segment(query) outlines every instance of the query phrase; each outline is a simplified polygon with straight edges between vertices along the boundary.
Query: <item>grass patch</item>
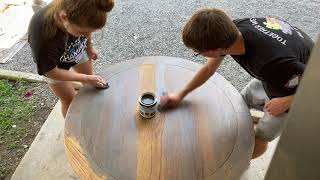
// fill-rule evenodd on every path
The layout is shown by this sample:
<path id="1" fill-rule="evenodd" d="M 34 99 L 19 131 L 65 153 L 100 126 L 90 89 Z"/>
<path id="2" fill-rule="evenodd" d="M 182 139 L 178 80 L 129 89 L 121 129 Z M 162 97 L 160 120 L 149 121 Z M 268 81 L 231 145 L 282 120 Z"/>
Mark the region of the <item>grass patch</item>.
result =
<path id="1" fill-rule="evenodd" d="M 26 152 L 27 152 L 35 136 L 36 136 L 44 121 L 44 116 L 47 116 L 51 109 L 47 110 L 47 106 L 42 106 L 41 103 L 45 102 L 46 98 L 49 98 L 48 95 L 43 93 L 44 88 L 48 88 L 42 84 L 36 83 L 30 83 L 22 81 L 16 81 L 0 80 L 0 180 L 5 179 L 9 179 L 13 173 Z"/>
<path id="2" fill-rule="evenodd" d="M 14 81 L 16 82 L 5 80 L 0 80 L 0 134 L 1 136 L 5 134 L 10 135 L 14 135 L 16 131 L 23 131 L 21 124 L 28 120 L 28 118 L 32 115 L 35 108 L 35 102 L 32 97 L 25 97 L 26 92 L 30 86 L 28 86 L 27 82 L 21 81 Z M 14 131 L 10 131 L 11 129 L 15 129 Z"/>

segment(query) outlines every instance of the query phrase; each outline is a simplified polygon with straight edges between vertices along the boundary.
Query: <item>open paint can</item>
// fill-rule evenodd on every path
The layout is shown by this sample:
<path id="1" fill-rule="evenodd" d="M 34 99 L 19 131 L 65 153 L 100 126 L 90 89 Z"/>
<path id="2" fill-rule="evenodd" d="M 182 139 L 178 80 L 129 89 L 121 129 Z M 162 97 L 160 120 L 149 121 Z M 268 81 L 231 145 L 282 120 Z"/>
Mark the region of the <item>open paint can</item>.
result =
<path id="1" fill-rule="evenodd" d="M 140 109 L 139 107 L 140 114 L 142 117 L 147 118 L 151 118 L 155 116 L 156 110 L 157 100 L 154 93 L 148 92 L 146 92 L 142 94 L 139 99 Z"/>

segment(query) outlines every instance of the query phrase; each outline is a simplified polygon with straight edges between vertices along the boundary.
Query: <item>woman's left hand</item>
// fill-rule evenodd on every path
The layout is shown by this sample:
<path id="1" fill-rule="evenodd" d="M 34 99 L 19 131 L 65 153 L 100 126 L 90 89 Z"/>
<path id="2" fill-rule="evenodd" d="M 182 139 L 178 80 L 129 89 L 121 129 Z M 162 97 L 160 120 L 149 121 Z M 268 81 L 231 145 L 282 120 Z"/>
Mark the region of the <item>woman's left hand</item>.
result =
<path id="1" fill-rule="evenodd" d="M 87 50 L 87 52 L 89 59 L 96 60 L 98 58 L 97 51 L 92 45 L 89 45 L 86 50 Z"/>

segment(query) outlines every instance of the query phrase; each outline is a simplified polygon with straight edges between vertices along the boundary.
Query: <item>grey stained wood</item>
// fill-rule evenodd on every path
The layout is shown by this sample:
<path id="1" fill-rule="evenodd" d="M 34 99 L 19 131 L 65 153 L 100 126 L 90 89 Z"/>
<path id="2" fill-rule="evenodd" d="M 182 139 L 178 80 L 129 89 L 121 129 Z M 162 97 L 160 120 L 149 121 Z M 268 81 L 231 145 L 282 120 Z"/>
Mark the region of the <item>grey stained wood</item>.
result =
<path id="1" fill-rule="evenodd" d="M 65 133 L 65 144 L 70 163 L 77 174 L 83 179 L 184 179 L 238 179 L 249 163 L 253 149 L 254 143 L 253 126 L 248 109 L 240 94 L 230 83 L 217 73 L 213 76 L 202 86 L 187 96 L 181 105 L 177 109 L 164 112 L 158 112 L 153 119 L 143 119 L 139 114 L 138 98 L 143 92 L 150 91 L 155 93 L 158 97 L 164 92 L 174 92 L 182 88 L 195 74 L 200 65 L 183 59 L 168 57 L 143 57 L 124 62 L 108 68 L 100 74 L 107 79 L 110 86 L 108 90 L 100 90 L 90 87 L 83 87 L 72 103 L 66 118 Z"/>

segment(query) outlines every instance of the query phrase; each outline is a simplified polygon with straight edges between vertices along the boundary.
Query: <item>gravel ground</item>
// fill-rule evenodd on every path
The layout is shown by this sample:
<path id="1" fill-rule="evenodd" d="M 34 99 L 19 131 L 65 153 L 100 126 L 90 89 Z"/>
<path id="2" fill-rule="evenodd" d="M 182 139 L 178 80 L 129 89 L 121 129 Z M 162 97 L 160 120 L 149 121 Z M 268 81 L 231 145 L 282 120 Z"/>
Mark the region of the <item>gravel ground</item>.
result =
<path id="1" fill-rule="evenodd" d="M 232 1 L 224 0 L 217 1 L 201 0 L 126 0 L 118 1 L 116 0 L 116 4 L 108 20 L 108 24 L 105 29 L 94 34 L 94 40 L 95 46 L 100 52 L 100 60 L 95 63 L 96 73 L 111 65 L 130 59 L 143 56 L 170 56 L 184 58 L 199 63 L 204 63 L 206 59 L 200 56 L 193 58 L 193 52 L 184 47 L 181 38 L 181 31 L 184 25 L 193 12 L 201 7 L 219 7 L 225 9 L 233 18 L 276 16 L 302 29 L 315 40 L 320 28 L 320 20 L 317 16 L 319 15 L 320 0 L 293 0 L 289 1 L 279 0 L 271 0 L 267 1 L 257 0 L 234 0 Z M 240 91 L 251 78 L 239 65 L 228 56 L 217 71 L 228 80 Z M 36 67 L 32 60 L 31 51 L 27 43 L 13 58 L 8 64 L 0 64 L 0 68 L 26 72 L 31 72 L 36 73 Z M 41 113 L 35 115 L 40 124 L 46 119 L 57 99 L 49 90 L 46 85 L 39 85 L 34 91 L 34 95 L 41 99 L 38 104 L 38 109 L 41 109 Z M 12 172 L 20 160 L 17 158 L 12 166 Z M 40 128 L 34 128 L 36 134 Z"/>
<path id="2" fill-rule="evenodd" d="M 193 57 L 193 53 L 183 45 L 181 38 L 181 33 L 182 27 L 195 10 L 207 6 L 224 8 L 233 18 L 275 16 L 285 20 L 294 25 L 301 28 L 315 40 L 320 26 L 320 20 L 318 17 L 320 4 L 320 0 L 290 0 L 292 1 L 276 0 L 263 1 L 259 0 L 238 0 L 230 1 L 224 0 L 220 1 L 198 0 L 134 0 L 115 1 L 117 2 L 109 18 L 107 27 L 103 31 L 97 32 L 94 36 L 95 47 L 100 51 L 100 60 L 95 63 L 95 68 L 98 73 L 104 68 L 122 61 L 143 56 L 170 56 L 179 57 L 194 61 L 198 63 L 205 63 L 204 57 Z M 228 56 L 218 71 L 222 75 L 234 85 L 239 90 L 250 80 L 250 76 Z M 11 62 L 4 65 L 0 65 L 0 68 L 37 73 L 30 53 L 29 45 L 27 43 L 20 52 L 16 54 Z"/>

